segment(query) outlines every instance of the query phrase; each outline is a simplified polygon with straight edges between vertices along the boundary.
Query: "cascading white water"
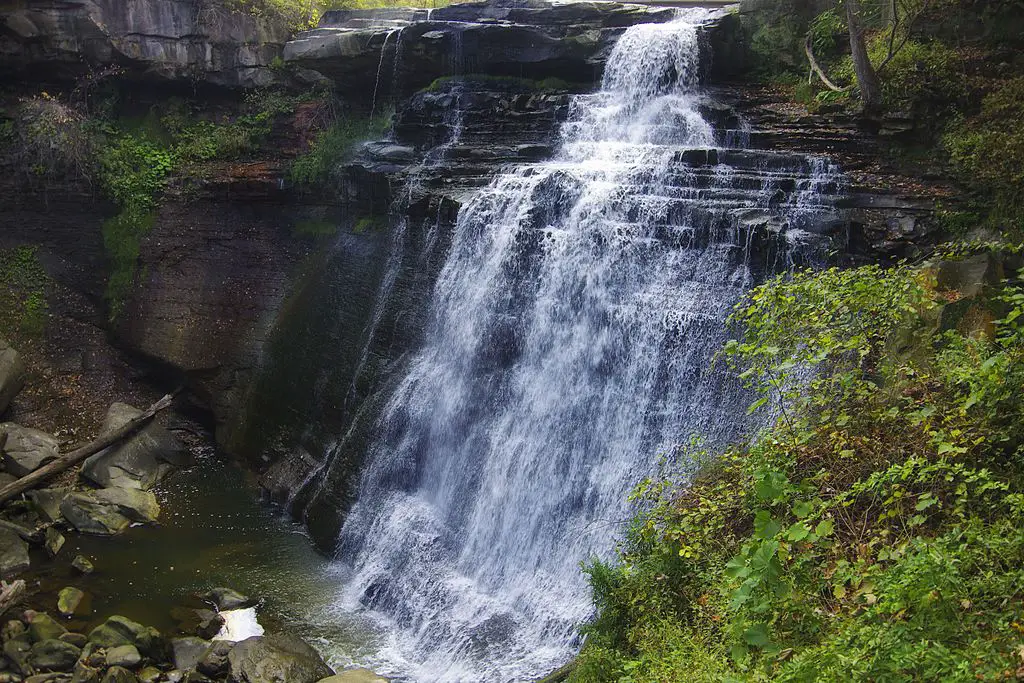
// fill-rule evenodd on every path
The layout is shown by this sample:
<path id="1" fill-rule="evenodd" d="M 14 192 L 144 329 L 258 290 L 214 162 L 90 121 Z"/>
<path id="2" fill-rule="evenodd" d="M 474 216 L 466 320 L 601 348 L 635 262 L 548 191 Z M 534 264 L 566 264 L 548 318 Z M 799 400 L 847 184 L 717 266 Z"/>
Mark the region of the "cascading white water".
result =
<path id="1" fill-rule="evenodd" d="M 609 552 L 629 515 L 627 496 L 630 486 L 697 432 L 716 444 L 735 437 L 745 428 L 745 395 L 712 360 L 724 337 L 724 317 L 753 280 L 741 225 L 765 193 L 736 190 L 744 174 L 722 166 L 699 171 L 686 165 L 685 154 L 715 147 L 715 134 L 698 110 L 699 28 L 710 12 L 693 9 L 671 23 L 635 26 L 625 31 L 609 58 L 601 91 L 576 98 L 556 159 L 503 174 L 461 209 L 449 256 L 436 284 L 425 342 L 381 416 L 356 503 L 342 530 L 338 557 L 346 572 L 338 608 L 369 612 L 385 626 L 386 640 L 376 665 L 383 672 L 418 681 L 526 681 L 564 663 L 579 645 L 577 627 L 592 610 L 580 561 Z M 801 187 L 819 194 L 812 178 Z M 800 196 L 800 210 L 815 210 Z"/>

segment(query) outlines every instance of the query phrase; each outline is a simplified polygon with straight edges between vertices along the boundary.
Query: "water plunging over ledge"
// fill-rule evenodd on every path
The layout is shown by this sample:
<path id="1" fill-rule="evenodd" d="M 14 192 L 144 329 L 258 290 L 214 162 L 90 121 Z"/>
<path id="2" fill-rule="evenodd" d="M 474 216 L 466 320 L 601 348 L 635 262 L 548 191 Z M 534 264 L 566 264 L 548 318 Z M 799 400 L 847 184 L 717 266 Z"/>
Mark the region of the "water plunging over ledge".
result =
<path id="1" fill-rule="evenodd" d="M 725 336 L 724 319 L 740 296 L 783 255 L 813 248 L 838 188 L 834 168 L 814 160 L 718 148 L 722 139 L 701 113 L 699 28 L 712 12 L 688 9 L 674 22 L 627 28 L 609 58 L 600 92 L 576 98 L 555 159 L 503 173 L 460 210 L 449 256 L 434 290 L 425 342 L 382 412 L 360 484 L 359 498 L 343 527 L 339 545 L 338 611 L 367 613 L 382 624 L 384 644 L 374 665 L 384 673 L 419 681 L 523 681 L 541 675 L 569 659 L 580 643 L 576 627 L 590 615 L 589 589 L 578 565 L 592 555 L 607 555 L 630 512 L 626 499 L 630 486 L 697 432 L 716 445 L 737 437 L 747 426 L 744 392 L 712 361 Z M 776 253 L 761 243 L 779 233 L 791 244 Z"/>

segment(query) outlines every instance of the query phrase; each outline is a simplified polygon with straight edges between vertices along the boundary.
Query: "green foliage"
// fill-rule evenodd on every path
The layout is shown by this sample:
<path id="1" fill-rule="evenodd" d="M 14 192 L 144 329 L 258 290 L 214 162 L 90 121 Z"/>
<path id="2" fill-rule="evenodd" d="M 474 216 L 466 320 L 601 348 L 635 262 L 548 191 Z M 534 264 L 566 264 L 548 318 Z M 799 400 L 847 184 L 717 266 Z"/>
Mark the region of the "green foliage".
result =
<path id="1" fill-rule="evenodd" d="M 51 181 L 87 179 L 92 174 L 96 145 L 85 117 L 43 91 L 40 95 L 23 99 L 13 114 L 13 118 L 0 124 L 0 153 L 7 162 L 34 183 Z"/>
<path id="2" fill-rule="evenodd" d="M 0 313 L 16 332 L 31 337 L 41 336 L 45 328 L 48 307 L 46 297 L 46 290 L 50 280 L 38 259 L 37 248 L 32 246 L 23 246 L 12 249 L 0 250 Z"/>
<path id="3" fill-rule="evenodd" d="M 309 188 L 324 186 L 336 177 L 342 163 L 350 157 L 358 143 L 378 137 L 386 130 L 391 118 L 391 112 L 371 117 L 342 116 L 318 135 L 307 152 L 295 160 L 290 171 L 290 179 L 296 185 Z"/>
<path id="4" fill-rule="evenodd" d="M 990 205 L 992 222 L 1019 234 L 1024 228 L 1024 160 L 1024 76 L 1009 81 L 985 97 L 979 115 L 956 122 L 942 140 L 957 170 L 966 183 L 986 195 L 985 202 Z"/>
<path id="5" fill-rule="evenodd" d="M 597 563 L 588 567 L 598 612 L 572 681 L 674 680 L 885 681 L 908 680 L 939 681 L 998 680 L 1019 668 L 1024 616 L 1024 436 L 1024 272 L 974 301 L 958 302 L 959 292 L 937 290 L 930 267 L 869 267 L 782 276 L 756 289 L 732 316 L 741 337 L 725 346 L 726 356 L 759 396 L 752 410 L 771 410 L 773 425 L 753 443 L 733 448 L 693 477 L 667 472 L 641 484 L 633 496 L 642 505 L 615 566 Z M 941 308 L 963 303 L 999 314 L 990 324 L 940 331 Z"/>
<path id="6" fill-rule="evenodd" d="M 969 94 L 964 73 L 964 63 L 956 50 L 938 41 L 921 42 L 909 39 L 895 54 L 880 73 L 883 93 L 888 109 L 911 111 L 922 117 L 932 117 L 954 110 L 963 103 Z M 874 64 L 881 64 L 889 52 L 888 34 L 883 32 L 876 35 L 869 45 L 869 52 Z"/>
<path id="7" fill-rule="evenodd" d="M 148 117 L 134 132 L 107 122 L 99 127 L 103 142 L 97 155 L 97 177 L 105 194 L 117 203 L 121 211 L 103 224 L 104 243 L 111 267 L 106 294 L 112 320 L 120 315 L 135 280 L 141 243 L 154 224 L 156 207 L 172 173 L 190 174 L 202 162 L 220 159 L 235 159 L 252 152 L 270 135 L 274 121 L 279 116 L 294 109 L 298 99 L 276 91 L 255 91 L 247 96 L 241 113 L 232 119 L 217 122 L 195 119 L 184 102 L 172 100 L 160 117 Z"/>

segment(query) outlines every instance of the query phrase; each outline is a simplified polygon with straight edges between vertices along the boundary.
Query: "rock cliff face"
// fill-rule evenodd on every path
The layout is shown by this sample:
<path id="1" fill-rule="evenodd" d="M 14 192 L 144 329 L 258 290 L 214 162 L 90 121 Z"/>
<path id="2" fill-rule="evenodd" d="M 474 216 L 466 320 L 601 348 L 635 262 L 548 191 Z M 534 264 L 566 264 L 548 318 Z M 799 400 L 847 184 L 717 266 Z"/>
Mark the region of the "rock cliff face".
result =
<path id="1" fill-rule="evenodd" d="M 326 13 L 316 30 L 300 34 L 286 45 L 284 55 L 288 63 L 318 71 L 332 79 L 340 88 L 375 93 L 378 98 L 407 96 L 439 77 L 457 74 L 478 74 L 535 79 L 553 78 L 589 85 L 599 78 L 601 67 L 613 43 L 624 28 L 637 23 L 669 21 L 675 12 L 671 9 L 609 3 L 578 2 L 554 4 L 540 0 L 524 2 L 479 2 L 460 4 L 434 10 L 399 10 L 387 12 L 335 11 Z"/>
<path id="2" fill-rule="evenodd" d="M 271 66 L 280 57 L 290 32 L 283 22 L 218 9 L 217 3 L 198 0 L 41 0 L 27 3 L 8 3 L 8 8 L 0 8 L 0 68 L 6 76 L 19 75 L 26 78 L 68 79 L 112 66 L 124 68 L 130 77 L 158 81 L 204 82 L 228 87 L 251 87 L 271 84 L 277 77 Z"/>

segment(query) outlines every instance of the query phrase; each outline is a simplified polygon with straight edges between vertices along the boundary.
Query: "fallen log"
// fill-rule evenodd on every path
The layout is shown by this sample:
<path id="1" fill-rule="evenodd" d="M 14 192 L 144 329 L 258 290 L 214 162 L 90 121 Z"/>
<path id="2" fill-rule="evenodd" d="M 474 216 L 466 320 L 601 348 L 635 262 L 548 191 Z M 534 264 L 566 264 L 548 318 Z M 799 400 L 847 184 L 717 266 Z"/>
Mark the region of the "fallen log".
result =
<path id="1" fill-rule="evenodd" d="M 83 461 L 92 455 L 119 442 L 142 427 L 158 413 L 171 405 L 177 392 L 164 396 L 140 415 L 109 434 L 101 436 L 92 442 L 65 455 L 60 457 L 0 489 L 0 503 L 3 503 L 20 494 L 35 487 L 39 483 Z"/>

